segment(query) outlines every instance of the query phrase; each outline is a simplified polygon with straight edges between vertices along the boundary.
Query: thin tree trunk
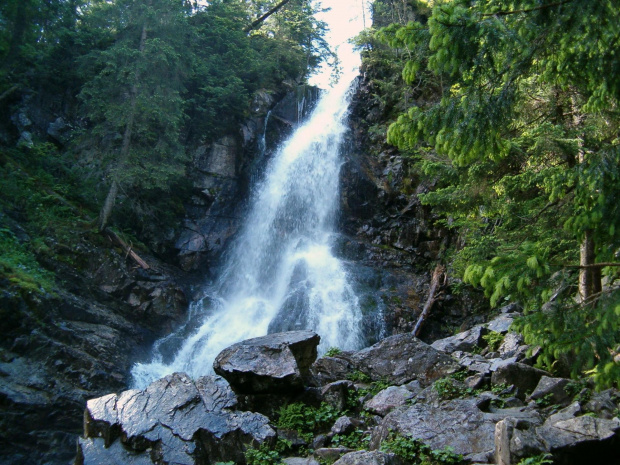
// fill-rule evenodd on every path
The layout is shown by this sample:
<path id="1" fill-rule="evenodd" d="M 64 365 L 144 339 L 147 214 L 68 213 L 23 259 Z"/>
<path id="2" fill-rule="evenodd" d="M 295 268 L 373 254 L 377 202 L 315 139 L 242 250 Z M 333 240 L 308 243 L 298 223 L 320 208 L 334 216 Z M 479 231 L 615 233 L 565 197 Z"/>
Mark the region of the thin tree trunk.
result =
<path id="1" fill-rule="evenodd" d="M 267 18 L 276 13 L 285 5 L 291 1 L 289 0 L 283 0 L 264 14 L 254 21 L 248 26 L 244 30 L 244 32 L 249 32 L 255 29 L 263 23 Z"/>
<path id="2" fill-rule="evenodd" d="M 440 282 L 445 273 L 445 268 L 441 265 L 437 265 L 433 273 L 431 280 L 431 285 L 429 290 L 429 294 L 427 300 L 412 332 L 414 336 L 418 336 L 422 328 L 422 326 L 430 313 L 431 308 L 437 297 L 437 291 L 440 286 Z"/>
<path id="3" fill-rule="evenodd" d="M 128 159 L 131 145 L 131 141 L 135 117 L 138 89 L 138 83 L 140 79 L 140 73 L 137 69 L 135 75 L 135 80 L 130 92 L 130 110 L 128 120 L 125 127 L 123 138 L 118 160 L 112 172 L 112 183 L 103 206 L 99 215 L 99 232 L 105 230 L 114 206 L 119 189 L 118 173 L 122 171 Z M 147 38 L 147 24 L 143 24 L 139 48 L 140 53 L 143 52 Z"/>
<path id="4" fill-rule="evenodd" d="M 596 260 L 595 245 L 592 229 L 589 229 L 585 231 L 580 248 L 580 262 L 579 283 L 578 289 L 579 291 L 579 300 L 584 303 L 597 300 L 594 296 L 599 295 L 602 289 L 601 275 L 601 268 L 592 267 Z M 578 106 L 573 95 L 571 99 L 573 116 L 573 123 L 577 129 L 582 125 L 582 116 L 578 110 Z M 581 148 L 583 137 L 581 137 L 578 158 L 579 165 L 586 163 L 585 153 L 582 147 Z"/>

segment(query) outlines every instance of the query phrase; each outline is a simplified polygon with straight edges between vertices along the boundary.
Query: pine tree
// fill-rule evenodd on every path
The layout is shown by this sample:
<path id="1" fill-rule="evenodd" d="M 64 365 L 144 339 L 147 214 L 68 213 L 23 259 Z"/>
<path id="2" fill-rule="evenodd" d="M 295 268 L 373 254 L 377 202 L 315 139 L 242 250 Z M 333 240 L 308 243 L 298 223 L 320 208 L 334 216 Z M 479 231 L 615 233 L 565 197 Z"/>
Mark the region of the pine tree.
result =
<path id="1" fill-rule="evenodd" d="M 436 2 L 426 25 L 420 22 L 386 28 L 382 36 L 393 45 L 410 50 L 411 58 L 403 70 L 403 78 L 411 84 L 421 75 L 433 74 L 441 95 L 434 101 L 411 106 L 388 130 L 388 141 L 414 154 L 421 171 L 440 180 L 438 189 L 423 196 L 423 201 L 445 214 L 445 223 L 459 232 L 465 245 L 456 255 L 455 265 L 466 282 L 482 286 L 494 306 L 505 300 L 521 300 L 529 314 L 518 324 L 528 343 L 543 346 L 542 361 L 549 367 L 558 359 L 571 359 L 574 375 L 590 368 L 601 385 L 618 383 L 620 368 L 617 355 L 620 345 L 620 293 L 615 282 L 618 276 L 620 197 L 620 79 L 620 59 L 616 53 L 620 32 L 620 10 L 616 1 L 567 0 L 563 1 L 481 1 L 457 0 Z"/>
<path id="2" fill-rule="evenodd" d="M 182 54 L 186 28 L 186 5 L 180 0 L 120 0 L 112 4 L 104 2 L 92 6 L 102 10 L 90 13 L 107 19 L 113 23 L 106 26 L 117 31 L 115 41 L 109 48 L 94 52 L 83 61 L 97 70 L 81 91 L 81 96 L 93 127 L 90 134 L 99 138 L 102 159 L 106 167 L 109 189 L 99 215 L 99 227 L 102 231 L 107 225 L 119 191 L 122 187 L 143 190 L 167 190 L 175 177 L 181 176 L 184 170 L 184 152 L 179 140 L 183 115 L 182 80 L 185 67 Z"/>

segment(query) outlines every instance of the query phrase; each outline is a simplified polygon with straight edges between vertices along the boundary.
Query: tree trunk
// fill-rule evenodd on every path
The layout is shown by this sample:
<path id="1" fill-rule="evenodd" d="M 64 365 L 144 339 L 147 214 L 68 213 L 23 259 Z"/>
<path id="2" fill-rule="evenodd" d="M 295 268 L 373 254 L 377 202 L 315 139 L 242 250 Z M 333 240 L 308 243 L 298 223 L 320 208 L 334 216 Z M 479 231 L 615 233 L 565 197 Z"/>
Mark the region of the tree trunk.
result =
<path id="1" fill-rule="evenodd" d="M 580 247 L 580 266 L 585 268 L 580 268 L 579 279 L 579 294 L 581 302 L 585 303 L 594 299 L 602 290 L 602 284 L 601 280 L 602 276 L 600 267 L 591 267 L 595 262 L 595 244 L 592 236 L 593 234 L 592 230 L 587 230 Z"/>
<path id="2" fill-rule="evenodd" d="M 131 141 L 135 117 L 138 89 L 137 85 L 140 79 L 139 70 L 136 70 L 134 83 L 131 88 L 130 99 L 129 116 L 124 130 L 122 146 L 121 147 L 118 160 L 112 172 L 112 183 L 103 206 L 99 215 L 99 232 L 105 230 L 114 206 L 119 189 L 119 182 L 118 173 L 122 171 L 128 159 L 131 146 Z M 139 53 L 143 52 L 147 38 L 147 24 L 143 24 L 139 48 Z"/>
<path id="3" fill-rule="evenodd" d="M 441 265 L 437 265 L 432 275 L 431 281 L 431 285 L 429 289 L 429 294 L 427 300 L 412 332 L 414 336 L 418 336 L 422 328 L 422 326 L 430 313 L 431 308 L 437 297 L 437 291 L 441 284 L 441 278 L 445 276 L 446 269 Z"/>

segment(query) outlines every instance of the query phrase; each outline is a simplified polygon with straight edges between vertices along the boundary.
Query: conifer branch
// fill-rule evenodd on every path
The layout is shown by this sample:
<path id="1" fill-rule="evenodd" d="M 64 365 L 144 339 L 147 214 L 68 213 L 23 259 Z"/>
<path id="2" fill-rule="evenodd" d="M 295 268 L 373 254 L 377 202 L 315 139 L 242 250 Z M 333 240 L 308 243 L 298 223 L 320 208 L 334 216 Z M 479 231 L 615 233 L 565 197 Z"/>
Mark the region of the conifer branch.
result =
<path id="1" fill-rule="evenodd" d="M 254 21 L 248 26 L 244 28 L 244 32 L 250 32 L 256 28 L 270 16 L 278 12 L 285 5 L 291 1 L 289 0 L 282 0 L 282 1 Z"/>
<path id="2" fill-rule="evenodd" d="M 554 3 L 540 6 L 528 9 L 515 10 L 509 11 L 498 11 L 500 12 L 482 14 L 483 17 L 496 16 L 506 16 L 514 14 L 527 13 L 553 7 L 560 6 L 564 4 L 572 2 L 572 0 L 565 0 L 558 2 Z"/>

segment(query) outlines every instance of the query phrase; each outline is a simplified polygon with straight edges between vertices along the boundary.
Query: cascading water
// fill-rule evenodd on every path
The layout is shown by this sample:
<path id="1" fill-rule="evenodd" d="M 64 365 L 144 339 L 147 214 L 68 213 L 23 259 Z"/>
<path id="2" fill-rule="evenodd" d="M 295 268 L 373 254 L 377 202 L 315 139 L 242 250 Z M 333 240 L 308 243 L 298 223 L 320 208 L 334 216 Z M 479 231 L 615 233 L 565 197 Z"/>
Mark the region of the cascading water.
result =
<path id="1" fill-rule="evenodd" d="M 332 254 L 331 248 L 339 197 L 340 146 L 346 129 L 345 122 L 348 106 L 349 89 L 358 72 L 359 57 L 351 45 L 344 43 L 338 47 L 339 60 L 345 67 L 338 83 L 322 95 L 312 114 L 277 151 L 268 165 L 263 180 L 255 186 L 249 215 L 238 237 L 229 252 L 221 276 L 206 292 L 207 297 L 191 305 L 190 322 L 197 316 L 201 317 L 199 325 L 189 324 L 156 344 L 154 359 L 149 363 L 137 363 L 132 370 L 135 387 L 142 387 L 155 379 L 175 371 L 183 371 L 195 377 L 209 373 L 214 359 L 219 352 L 235 342 L 277 331 L 311 328 L 321 336 L 320 351 L 332 346 L 350 350 L 360 348 L 363 343 L 360 306 L 342 262 Z M 177 345 L 173 357 L 164 359 L 162 348 Z M 347 0 L 353 6 L 360 0 Z M 347 1 L 338 0 L 340 8 Z"/>

